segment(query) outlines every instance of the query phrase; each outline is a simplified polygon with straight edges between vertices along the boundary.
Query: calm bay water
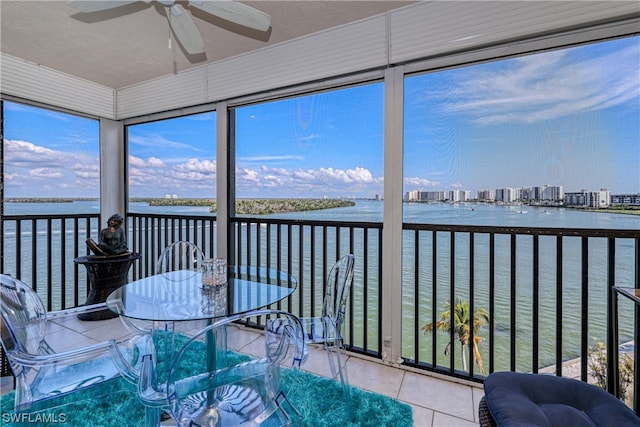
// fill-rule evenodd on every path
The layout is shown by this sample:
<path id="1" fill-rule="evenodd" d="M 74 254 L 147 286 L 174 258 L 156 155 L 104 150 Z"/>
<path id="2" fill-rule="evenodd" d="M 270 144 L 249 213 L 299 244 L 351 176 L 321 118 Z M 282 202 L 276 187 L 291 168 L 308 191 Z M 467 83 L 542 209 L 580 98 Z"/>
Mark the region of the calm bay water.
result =
<path id="1" fill-rule="evenodd" d="M 415 313 L 418 306 L 418 326 L 431 320 L 433 307 L 440 311 L 449 297 L 450 281 L 456 282 L 456 295 L 468 299 L 470 281 L 468 259 L 470 240 L 465 236 L 456 236 L 454 260 L 456 267 L 452 279 L 450 269 L 451 257 L 448 233 L 438 234 L 437 248 L 432 248 L 430 237 L 421 238 L 417 274 L 413 233 L 406 232 L 403 249 L 403 327 L 405 356 L 413 357 Z M 403 205 L 405 222 L 413 223 L 532 227 L 640 230 L 640 216 L 527 206 L 504 206 L 481 204 L 429 204 L 412 203 Z M 496 236 L 495 257 L 497 344 L 507 349 L 514 333 L 518 339 L 518 365 L 530 363 L 531 326 L 528 320 L 519 321 L 515 332 L 511 331 L 509 313 L 511 288 L 510 243 L 508 236 Z M 580 331 L 579 307 L 581 282 L 580 239 L 568 238 L 563 242 L 563 323 L 564 358 L 576 357 L 579 353 Z M 555 352 L 555 324 L 558 316 L 555 267 L 556 243 L 555 237 L 541 237 L 540 242 L 540 279 L 541 365 L 552 364 Z M 383 203 L 378 201 L 358 201 L 354 207 L 274 215 L 270 217 L 322 220 L 381 222 Z M 606 313 L 606 238 L 589 244 L 589 313 Z M 517 238 L 517 312 L 524 320 L 531 316 L 532 257 L 529 237 Z M 99 201 L 81 201 L 70 203 L 45 203 L 41 204 L 7 203 L 5 209 L 6 215 L 99 213 Z M 475 239 L 474 282 L 477 306 L 488 307 L 488 286 L 489 278 L 488 237 L 480 235 Z M 629 239 L 616 245 L 616 284 L 634 286 L 633 258 L 635 254 L 633 241 Z M 129 210 L 140 213 L 163 213 L 185 215 L 210 215 L 207 207 L 152 207 L 142 203 L 132 203 Z M 15 230 L 8 226 L 5 230 L 5 271 L 11 271 Z M 376 294 L 378 287 L 377 264 L 369 267 L 367 288 L 370 296 Z M 431 304 L 433 287 L 432 254 L 434 249 L 438 251 L 436 258 L 438 299 L 435 305 Z M 589 335 L 601 339 L 604 335 L 604 321 L 589 326 Z M 425 342 L 419 345 L 422 360 L 430 360 L 429 344 Z M 355 331 L 360 335 L 367 334 L 368 341 L 377 340 L 377 332 L 373 328 L 369 331 Z M 376 301 L 366 301 L 370 316 L 378 316 Z M 497 366 L 507 369 L 508 358 L 497 356 Z M 356 293 L 355 306 L 362 307 L 365 303 L 361 294 Z M 447 341 L 440 336 L 438 345 L 443 351 Z M 362 278 L 364 271 L 357 269 L 355 283 Z M 356 252 L 362 253 L 362 241 L 357 241 Z M 104 224 L 90 231 L 95 237 Z M 46 230 L 38 230 L 38 234 L 46 235 Z M 430 336 L 424 336 L 424 341 L 431 341 Z M 47 268 L 39 262 L 38 268 Z M 377 248 L 368 248 L 375 253 Z"/>
<path id="2" fill-rule="evenodd" d="M 404 222 L 423 223 L 500 226 L 526 226 L 537 227 L 625 229 L 640 230 L 640 215 L 628 215 L 600 212 L 592 212 L 561 208 L 551 208 L 524 206 L 505 206 L 467 203 L 453 204 L 436 203 L 432 204 L 416 203 L 404 203 Z M 355 206 L 351 207 L 273 215 L 269 216 L 283 218 L 302 218 L 318 220 L 370 221 L 381 222 L 383 202 L 358 200 Z M 99 213 L 99 201 L 78 201 L 70 203 L 5 203 L 5 215 Z M 167 207 L 156 207 L 141 203 L 131 203 L 130 211 L 141 213 L 155 213 L 209 215 L 208 207 L 191 207 L 187 206 Z"/>

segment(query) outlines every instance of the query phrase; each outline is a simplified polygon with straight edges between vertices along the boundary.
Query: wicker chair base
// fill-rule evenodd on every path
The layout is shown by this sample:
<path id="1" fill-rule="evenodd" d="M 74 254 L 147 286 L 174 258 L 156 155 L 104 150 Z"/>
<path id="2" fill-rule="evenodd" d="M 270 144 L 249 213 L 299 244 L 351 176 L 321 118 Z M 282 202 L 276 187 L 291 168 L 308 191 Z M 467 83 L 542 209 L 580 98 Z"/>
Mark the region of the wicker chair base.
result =
<path id="1" fill-rule="evenodd" d="M 485 397 L 483 396 L 479 404 L 479 421 L 480 427 L 498 427 L 490 412 Z"/>

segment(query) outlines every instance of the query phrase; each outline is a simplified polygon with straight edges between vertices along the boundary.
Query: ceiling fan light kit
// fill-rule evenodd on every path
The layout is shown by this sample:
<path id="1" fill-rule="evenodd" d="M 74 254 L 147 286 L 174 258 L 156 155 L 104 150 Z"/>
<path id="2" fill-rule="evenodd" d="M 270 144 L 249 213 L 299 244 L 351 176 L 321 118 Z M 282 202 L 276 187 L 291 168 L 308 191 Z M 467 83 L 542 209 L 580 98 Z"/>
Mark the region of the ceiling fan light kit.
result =
<path id="1" fill-rule="evenodd" d="M 189 0 L 189 6 L 227 21 L 263 32 L 267 31 L 271 25 L 271 17 L 262 11 L 232 0 Z M 174 33 L 177 40 L 187 52 L 192 55 L 205 53 L 203 40 L 191 16 L 182 5 L 176 4 L 176 0 L 153 0 L 165 7 L 166 15 L 170 26 Z M 99 12 L 119 7 L 136 2 L 138 0 L 69 0 L 68 4 L 77 11 L 85 13 Z"/>

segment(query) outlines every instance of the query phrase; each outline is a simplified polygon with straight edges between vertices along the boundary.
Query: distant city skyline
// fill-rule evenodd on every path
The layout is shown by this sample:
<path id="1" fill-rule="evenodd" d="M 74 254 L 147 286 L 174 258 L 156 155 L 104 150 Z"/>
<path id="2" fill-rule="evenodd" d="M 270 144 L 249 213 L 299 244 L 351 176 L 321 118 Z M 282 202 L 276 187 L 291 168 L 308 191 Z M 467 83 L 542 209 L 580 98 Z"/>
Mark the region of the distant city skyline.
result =
<path id="1" fill-rule="evenodd" d="M 517 190 L 522 190 L 549 187 L 558 187 L 562 188 L 563 192 L 568 193 L 586 191 L 590 192 L 597 191 L 607 191 L 613 194 L 626 194 L 602 187 L 596 188 L 566 189 L 563 185 L 557 184 L 547 184 L 543 185 L 528 185 L 516 187 L 507 185 L 505 186 L 500 186 L 493 188 L 483 188 L 472 190 L 467 188 L 451 189 L 441 189 L 437 188 L 429 189 L 420 189 L 412 190 L 410 191 L 430 192 L 428 191 L 440 192 L 463 191 L 468 192 L 473 195 L 477 195 L 479 192 L 488 191 L 504 190 L 508 189 Z M 640 194 L 640 192 L 632 192 L 631 194 Z"/>
<path id="2" fill-rule="evenodd" d="M 405 96 L 403 191 L 505 188 L 507 182 L 511 188 L 545 185 L 561 185 L 568 191 L 605 189 L 617 193 L 640 193 L 640 36 L 406 77 Z M 373 198 L 384 195 L 384 86 L 379 82 L 315 94 L 236 108 L 236 188 L 238 197 L 344 197 Z M 4 161 L 5 197 L 97 197 L 99 193 L 99 121 L 5 101 L 4 120 Z M 180 197 L 215 197 L 217 165 L 215 155 L 215 111 L 128 127 L 129 197 L 162 197 L 166 194 L 176 194 Z"/>

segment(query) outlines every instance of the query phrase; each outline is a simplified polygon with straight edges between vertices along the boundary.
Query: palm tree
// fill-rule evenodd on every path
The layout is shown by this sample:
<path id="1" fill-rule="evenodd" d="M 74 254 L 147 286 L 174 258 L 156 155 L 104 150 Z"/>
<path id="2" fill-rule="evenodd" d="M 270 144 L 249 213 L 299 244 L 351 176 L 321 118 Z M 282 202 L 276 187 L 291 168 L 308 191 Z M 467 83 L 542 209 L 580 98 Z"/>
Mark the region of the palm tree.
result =
<path id="1" fill-rule="evenodd" d="M 466 372 L 467 367 L 465 347 L 469 345 L 471 326 L 473 327 L 473 352 L 474 360 L 483 375 L 485 374 L 484 364 L 479 349 L 479 343 L 484 339 L 479 334 L 481 327 L 489 323 L 489 315 L 486 309 L 482 308 L 475 308 L 473 316 L 473 324 L 470 326 L 469 305 L 469 301 L 463 301 L 458 296 L 454 309 L 454 318 L 455 324 L 453 328 L 455 336 L 461 344 L 461 353 L 463 368 Z M 450 333 L 452 327 L 450 322 L 451 318 L 451 306 L 450 301 L 446 301 L 444 310 L 440 315 L 440 319 L 435 325 L 435 329 Z M 434 329 L 433 321 L 422 326 L 422 330 L 426 333 L 432 333 Z M 451 346 L 451 342 L 448 342 L 445 352 L 448 356 Z"/>

